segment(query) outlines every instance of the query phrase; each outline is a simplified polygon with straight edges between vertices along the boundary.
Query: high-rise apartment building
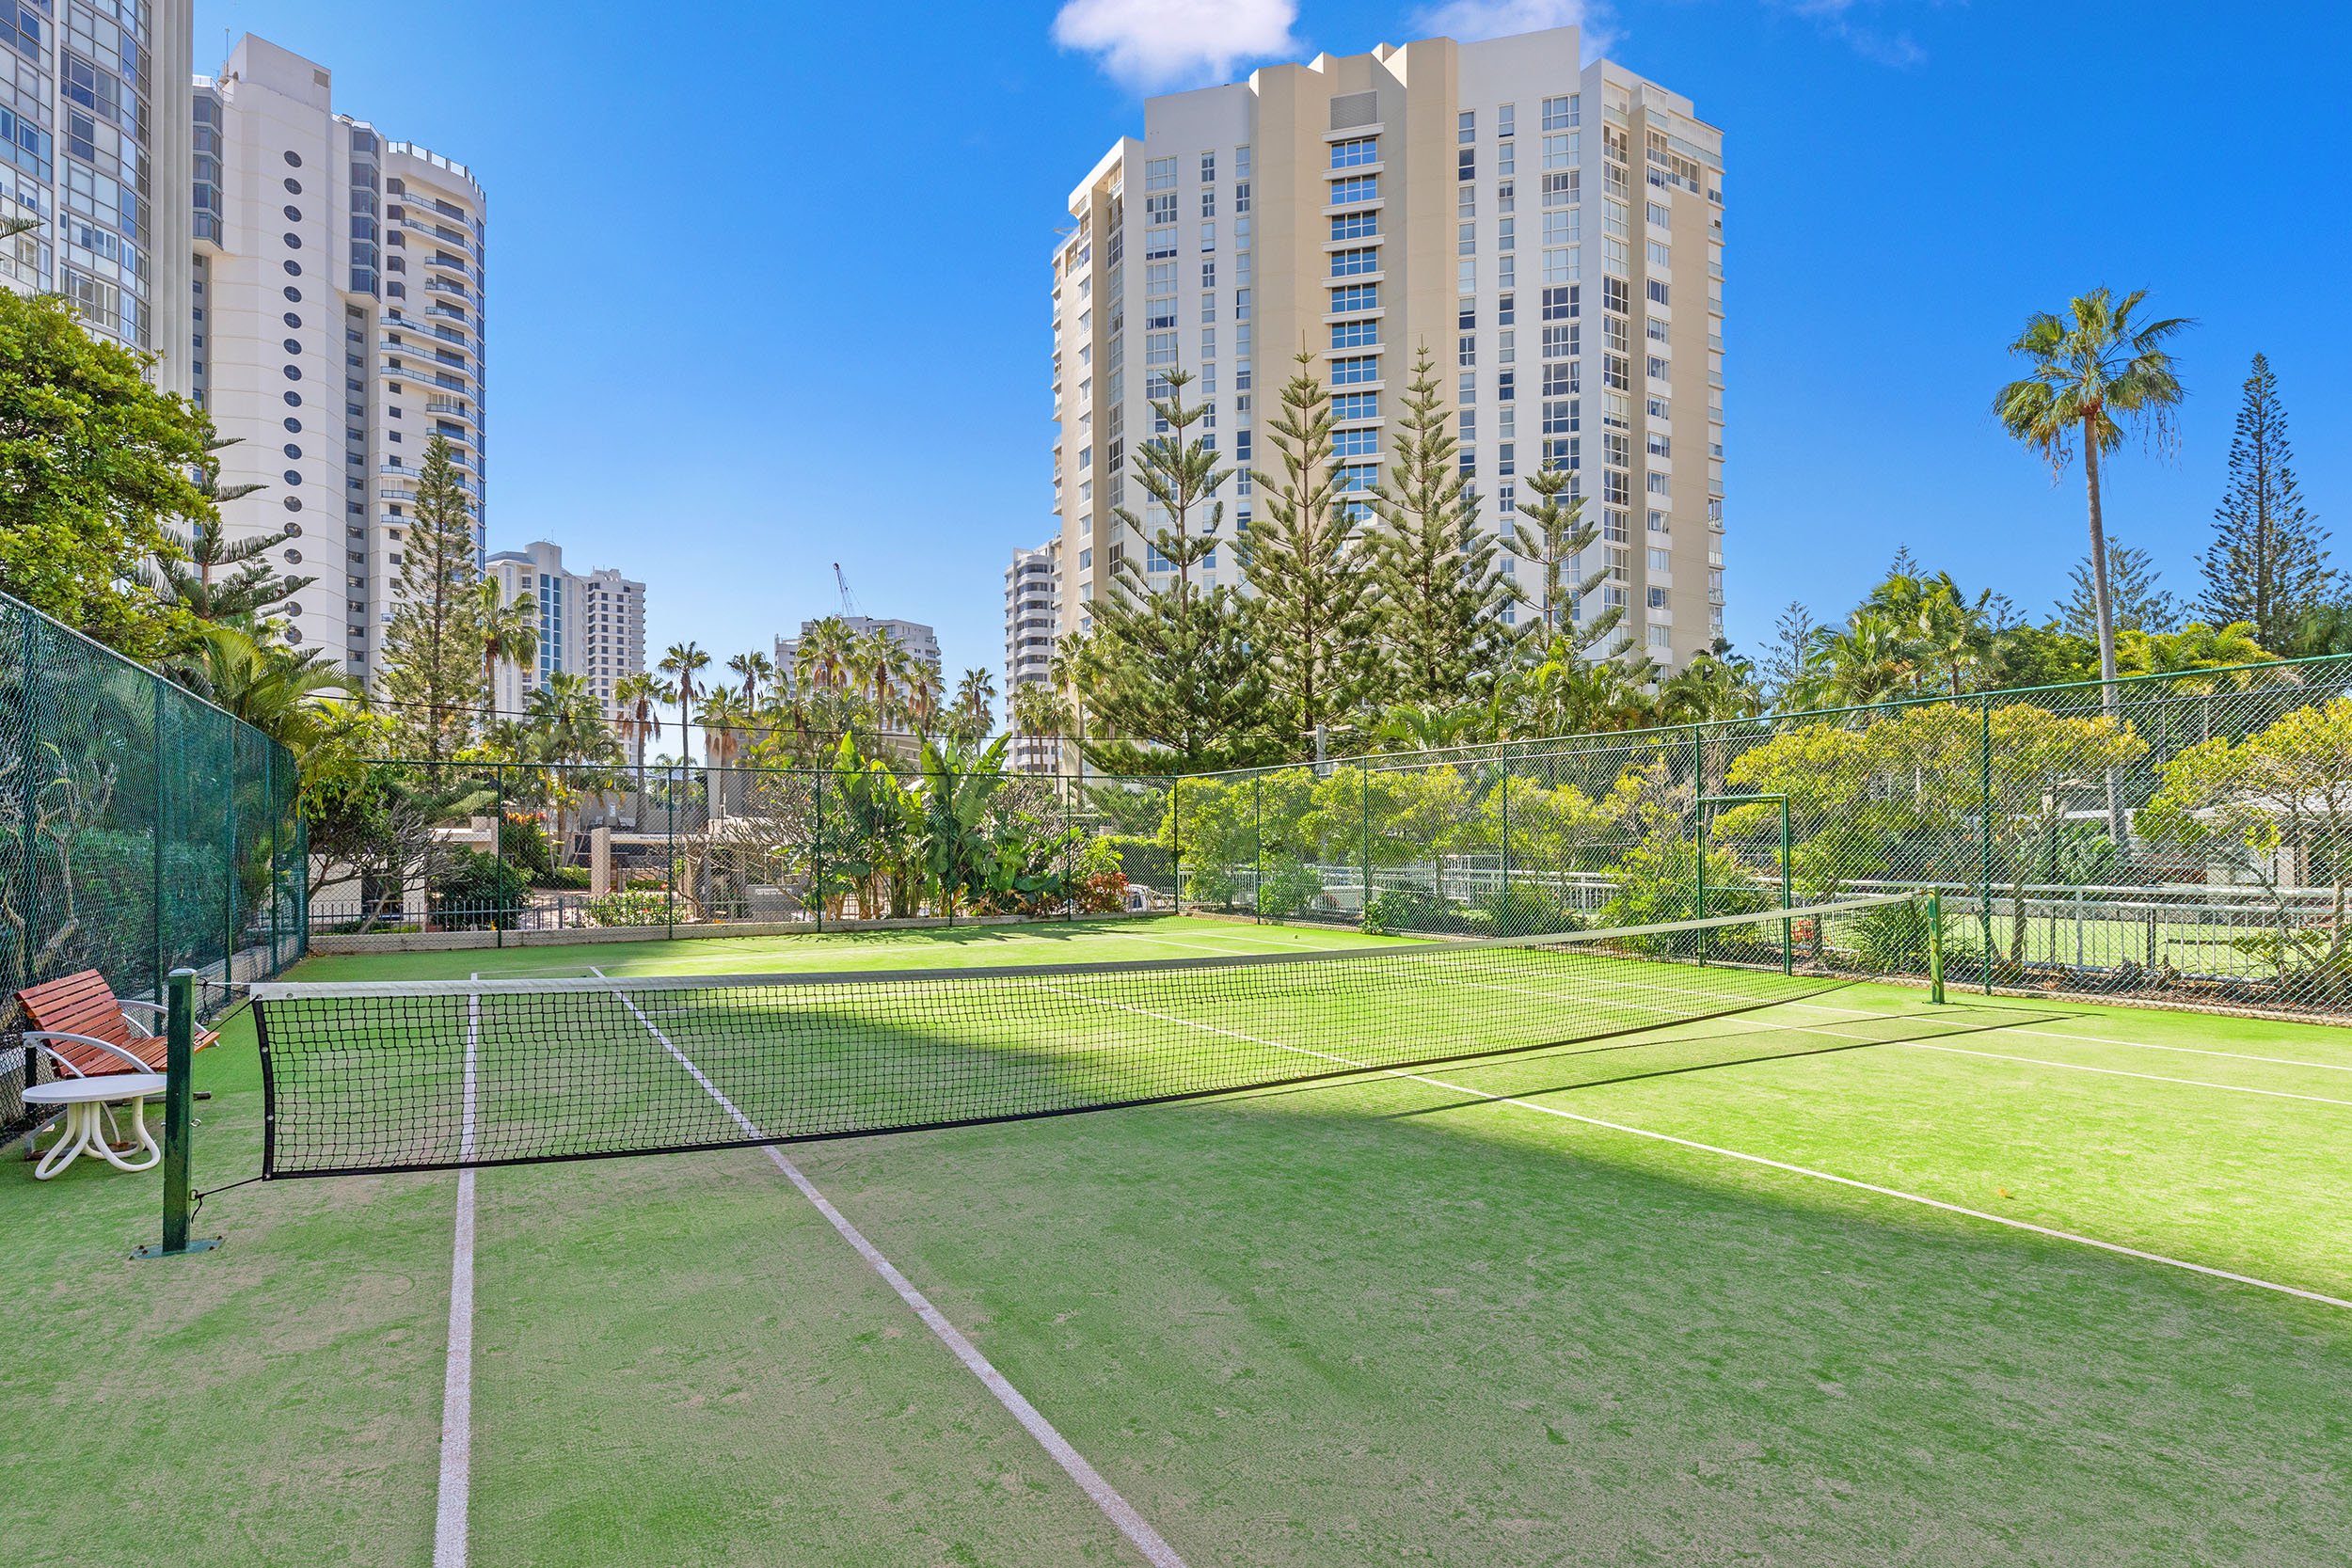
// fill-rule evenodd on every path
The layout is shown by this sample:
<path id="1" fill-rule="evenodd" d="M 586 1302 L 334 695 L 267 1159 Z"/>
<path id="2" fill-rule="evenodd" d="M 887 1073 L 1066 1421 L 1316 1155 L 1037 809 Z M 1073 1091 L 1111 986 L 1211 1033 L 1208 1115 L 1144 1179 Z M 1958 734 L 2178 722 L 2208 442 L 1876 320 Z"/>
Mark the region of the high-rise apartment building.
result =
<path id="1" fill-rule="evenodd" d="M 881 619 L 861 615 L 843 615 L 831 618 L 840 620 L 852 635 L 863 636 L 879 631 L 887 636 L 915 660 L 928 665 L 935 676 L 944 676 L 944 666 L 935 629 L 930 626 L 902 619 Z M 787 675 L 792 670 L 801 640 L 777 637 L 774 645 L 774 662 Z M 818 622 L 813 618 L 801 623 L 800 637 L 806 638 Z"/>
<path id="2" fill-rule="evenodd" d="M 166 391 L 191 392 L 189 293 L 191 141 L 189 113 L 192 0 L 12 0 L 0 6 L 0 220 L 32 219 L 35 228 L 0 243 L 0 282 L 24 293 L 57 293 L 72 302 L 93 335 L 158 356 L 153 379 Z"/>
<path id="3" fill-rule="evenodd" d="M 467 167 L 333 110 L 329 70 L 250 35 L 240 41 L 217 78 L 197 79 L 192 120 L 202 152 L 195 186 L 193 388 L 231 446 L 222 451 L 222 484 L 261 483 L 265 489 L 225 509 L 232 538 L 293 526 L 301 531 L 270 553 L 281 571 L 316 578 L 290 606 L 289 640 L 328 652 L 359 676 L 373 675 L 397 596 L 404 540 L 414 518 L 416 485 L 430 437 L 445 436 L 471 503 L 478 552 L 483 548 L 485 197 Z"/>
<path id="4" fill-rule="evenodd" d="M 504 551 L 489 556 L 484 570 L 510 601 L 526 593 L 532 594 L 538 617 L 537 652 L 531 663 L 500 665 L 494 682 L 494 706 L 508 713 L 522 710 L 531 696 L 557 672 L 582 675 L 610 712 L 618 679 L 645 671 L 644 583 L 624 578 L 616 569 L 603 568 L 582 575 L 566 570 L 561 546 L 540 540 L 517 551 Z"/>
<path id="5" fill-rule="evenodd" d="M 1025 685 L 1049 684 L 1060 614 L 1058 559 L 1061 540 L 1055 538 L 1033 549 L 1016 549 L 1005 575 L 1006 647 L 1003 690 L 1009 731 L 1014 692 Z M 1009 766 L 1025 771 L 1050 771 L 1059 767 L 1058 746 L 1053 742 L 1017 735 L 1010 749 Z"/>
<path id="6" fill-rule="evenodd" d="M 1146 100 L 1144 137 L 1119 141 L 1071 195 L 1072 231 L 1054 258 L 1057 509 L 1062 521 L 1063 626 L 1082 630 L 1121 552 L 1161 567 L 1148 539 L 1166 522 L 1132 480 L 1132 454 L 1155 433 L 1152 403 L 1179 366 L 1197 376 L 1186 396 L 1214 409 L 1199 427 L 1239 470 L 1267 462 L 1252 440 L 1303 344 L 1333 397 L 1335 480 L 1354 509 L 1393 455 L 1390 440 L 1417 353 L 1431 355 L 1480 499 L 1479 526 L 1500 533 L 1527 496 L 1519 481 L 1548 464 L 1570 470 L 1601 537 L 1580 565 L 1609 576 L 1579 618 L 1622 603 L 1627 642 L 1673 666 L 1709 645 L 1722 623 L 1723 309 L 1722 136 L 1684 99 L 1608 61 L 1581 65 L 1579 30 L 1564 28 L 1472 43 L 1438 39 L 1257 71 L 1248 82 Z M 1254 501 L 1245 470 L 1224 485 L 1229 534 L 1246 531 Z M 1239 581 L 1238 551 L 1218 548 L 1209 581 Z M 1145 522 L 1141 538 L 1113 515 L 1122 506 Z"/>

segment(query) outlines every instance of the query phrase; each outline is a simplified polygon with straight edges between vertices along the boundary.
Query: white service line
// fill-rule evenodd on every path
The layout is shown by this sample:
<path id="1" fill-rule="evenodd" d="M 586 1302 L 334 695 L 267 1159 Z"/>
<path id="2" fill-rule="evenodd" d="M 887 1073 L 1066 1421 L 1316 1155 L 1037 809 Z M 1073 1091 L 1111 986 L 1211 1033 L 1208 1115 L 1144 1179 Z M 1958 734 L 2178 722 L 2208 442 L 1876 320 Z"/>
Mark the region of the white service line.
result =
<path id="1" fill-rule="evenodd" d="M 888 1283 L 899 1297 L 1078 1485 L 1154 1568 L 1186 1568 L 1182 1557 L 986 1357 L 778 1148 L 771 1144 L 762 1151 L 849 1244 Z M 767 1136 L 626 993 L 616 989 L 615 994 L 671 1055 L 750 1137 Z M 590 974 L 603 979 L 602 972 L 590 965 Z"/>
<path id="2" fill-rule="evenodd" d="M 2131 1049 L 2156 1051 L 2352 1073 L 2352 1064 L 2327 1063 L 2296 1058 L 2282 1058 L 2271 1056 L 2042 1029 L 2022 1025 L 1997 1025 L 1986 1031 L 2059 1039 Z M 1792 1002 L 1784 1005 L 1791 1007 L 1870 1017 L 1897 1016 L 1816 1003 Z M 2010 1002 L 2024 999 L 2004 998 Z"/>
<path id="3" fill-rule="evenodd" d="M 1094 1004 L 1232 1038 L 1317 1057 L 1468 1096 L 1480 1102 L 1504 1104 L 1569 1121 L 1701 1151 L 1855 1189 L 1959 1215 L 2351 1311 L 2352 1301 L 2296 1287 L 1970 1208 L 1829 1172 L 1639 1127 L 1576 1113 L 1514 1097 L 1496 1095 L 1409 1070 L 1379 1068 L 1335 1054 L 1225 1029 L 1055 987 L 1046 987 Z"/>
<path id="4" fill-rule="evenodd" d="M 2103 1075 L 2125 1077 L 2166 1084 L 2202 1087 L 2235 1093 L 2327 1104 L 2352 1108 L 2352 1100 L 2339 1099 L 2120 1069 L 2022 1056 L 1915 1040 L 1892 1042 L 1914 1048 Z"/>
<path id="5" fill-rule="evenodd" d="M 465 1568 L 468 1557 L 470 1440 L 470 1369 L 472 1338 L 475 1227 L 475 1170 L 467 1167 L 458 1172 L 434 1549 L 434 1568 Z M 470 1159 L 475 1151 L 480 996 L 468 998 L 468 1022 L 462 1083 L 460 1159 Z"/>

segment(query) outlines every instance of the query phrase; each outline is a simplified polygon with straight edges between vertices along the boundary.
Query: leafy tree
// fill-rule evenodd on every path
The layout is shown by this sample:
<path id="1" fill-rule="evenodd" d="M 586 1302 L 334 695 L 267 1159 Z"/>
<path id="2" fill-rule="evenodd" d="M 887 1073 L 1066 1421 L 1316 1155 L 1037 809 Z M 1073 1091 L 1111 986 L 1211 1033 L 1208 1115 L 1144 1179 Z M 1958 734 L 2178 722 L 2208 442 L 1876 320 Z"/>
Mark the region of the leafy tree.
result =
<path id="1" fill-rule="evenodd" d="M 2214 625 L 2247 620 L 2265 645 L 2281 646 L 2290 640 L 2297 620 L 2328 599 L 2340 585 L 2340 576 L 2328 566 L 2327 533 L 2303 502 L 2293 468 L 2285 415 L 2266 356 L 2256 354 L 2243 389 L 2243 399 L 2229 456 L 2229 484 L 2216 516 L 2215 539 L 2200 562 L 2207 586 L 2198 607 Z"/>
<path id="2" fill-rule="evenodd" d="M 1685 667 L 1659 683 L 1657 690 L 1657 718 L 1663 723 L 1688 723 L 1753 717 L 1763 711 L 1763 699 L 1752 661 L 1729 652 L 1728 643 L 1720 643 L 1716 649 L 1698 652 Z"/>
<path id="3" fill-rule="evenodd" d="M 1282 472 L 1252 475 L 1262 499 L 1243 553 L 1244 573 L 1255 590 L 1258 641 L 1264 651 L 1272 690 L 1287 728 L 1308 735 L 1347 711 L 1363 690 L 1369 674 L 1367 656 L 1373 620 L 1371 578 L 1365 570 L 1354 516 L 1335 492 L 1331 457 L 1332 408 L 1327 388 L 1310 371 L 1315 356 L 1304 351 L 1295 357 L 1300 369 L 1283 387 L 1279 409 L 1263 428 Z"/>
<path id="4" fill-rule="evenodd" d="M 1371 505 L 1381 525 L 1373 534 L 1379 634 L 1391 700 L 1446 704 L 1470 696 L 1474 682 L 1499 665 L 1500 612 L 1510 598 L 1496 565 L 1497 541 L 1476 528 L 1477 498 L 1455 461 L 1457 449 L 1427 349 L 1418 355 L 1393 433 L 1395 446 L 1388 474 L 1373 492 Z"/>
<path id="5" fill-rule="evenodd" d="M 2112 622 L 2116 632 L 2169 633 L 2180 626 L 2183 610 L 2174 596 L 2157 586 L 2159 575 L 2148 551 L 2121 545 L 2110 536 L 2107 559 Z M 2070 594 L 2057 606 L 2058 621 L 2064 631 L 2084 637 L 2097 636 L 2096 584 L 2088 556 L 2072 567 Z"/>
<path id="6" fill-rule="evenodd" d="M 2231 862 L 2239 875 L 2267 893 L 2273 906 L 2273 930 L 2238 941 L 2241 949 L 2269 960 L 2280 981 L 2308 976 L 2324 982 L 2333 995 L 2352 988 L 2351 929 L 2345 916 L 2352 911 L 2352 698 L 2338 697 L 2325 704 L 2293 709 L 2266 729 L 2237 742 L 2222 736 L 2184 751 L 2161 767 L 2162 786 L 2139 815 L 2141 832 Z M 2283 894 L 2286 886 L 2317 884 L 2331 888 L 2329 914 L 2316 921 L 2299 917 Z"/>
<path id="7" fill-rule="evenodd" d="M 2139 426 L 2161 445 L 2172 440 L 2172 412 L 2185 395 L 2173 358 L 2162 345 L 2194 324 L 2183 317 L 2140 324 L 2131 319 L 2147 293 L 2137 290 L 2119 300 L 2103 286 L 2070 302 L 2070 319 L 2037 311 L 2009 348 L 2030 362 L 2029 373 L 2001 388 L 1993 408 L 2006 432 L 2042 453 L 2058 477 L 2081 445 L 2087 486 L 2090 571 L 2101 679 L 2111 686 L 2116 672 L 2109 553 L 2106 543 L 2099 458 L 2122 447 L 2128 426 Z"/>
<path id="8" fill-rule="evenodd" d="M 1216 450 L 1193 433 L 1206 410 L 1183 399 L 1191 376 L 1180 371 L 1168 376 L 1168 395 L 1152 403 L 1168 432 L 1142 443 L 1132 459 L 1136 485 L 1168 523 L 1147 531 L 1143 519 L 1121 508 L 1115 514 L 1129 531 L 1145 537 L 1166 564 L 1168 584 L 1157 587 L 1122 547 L 1114 551 L 1108 594 L 1095 601 L 1093 635 L 1071 667 L 1080 683 L 1082 702 L 1098 725 L 1079 741 L 1092 764 L 1110 772 L 1191 771 L 1275 760 L 1283 746 L 1270 731 L 1265 660 L 1252 643 L 1248 608 L 1232 588 L 1196 582 L 1217 541 L 1224 505 L 1213 498 L 1230 471 L 1218 468 Z"/>
<path id="9" fill-rule="evenodd" d="M 143 373 L 154 359 L 88 337 L 59 297 L 27 298 L 0 288 L 0 589 L 108 645 L 148 660 L 185 642 L 194 624 L 186 611 L 168 605 L 142 572 L 150 558 L 175 562 L 182 551 L 173 525 L 217 522 L 217 509 L 195 478 L 212 467 L 209 423 L 186 400 L 154 390 Z"/>
<path id="10" fill-rule="evenodd" d="M 453 758 L 463 748 L 474 713 L 485 705 L 481 630 L 477 619 L 478 554 L 470 503 L 445 438 L 437 434 L 429 438 L 406 539 L 395 610 L 388 633 L 380 687 L 382 696 L 396 708 L 401 749 L 411 758 L 439 762 Z"/>

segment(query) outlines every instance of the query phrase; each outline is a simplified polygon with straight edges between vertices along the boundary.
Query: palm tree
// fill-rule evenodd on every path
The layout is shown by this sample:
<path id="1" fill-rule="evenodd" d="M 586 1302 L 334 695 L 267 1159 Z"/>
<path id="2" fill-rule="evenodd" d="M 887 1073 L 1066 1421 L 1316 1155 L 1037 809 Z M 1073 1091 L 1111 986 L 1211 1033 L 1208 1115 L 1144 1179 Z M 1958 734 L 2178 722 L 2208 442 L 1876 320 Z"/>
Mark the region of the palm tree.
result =
<path id="1" fill-rule="evenodd" d="M 998 693 L 992 673 L 984 668 L 973 668 L 965 671 L 958 682 L 954 704 L 956 712 L 967 722 L 973 740 L 984 739 L 990 726 L 990 704 Z"/>
<path id="2" fill-rule="evenodd" d="M 585 676 L 571 672 L 555 672 L 530 695 L 523 724 L 528 753 L 546 763 L 546 794 L 555 812 L 554 837 L 560 864 L 569 847 L 565 832 L 567 808 L 584 788 L 604 786 L 600 780 L 581 771 L 582 765 L 609 762 L 617 750 L 600 704 Z"/>
<path id="3" fill-rule="evenodd" d="M 524 665 L 536 658 L 538 651 L 538 610 L 533 594 L 522 592 L 508 601 L 497 578 L 484 576 L 473 584 L 472 618 L 482 650 L 485 689 L 485 720 L 487 724 L 496 706 L 495 674 L 499 663 Z"/>
<path id="4" fill-rule="evenodd" d="M 767 654 L 755 650 L 730 657 L 726 667 L 741 682 L 740 692 L 744 711 L 748 713 L 758 707 L 760 687 L 774 680 L 776 672 L 772 661 Z"/>
<path id="5" fill-rule="evenodd" d="M 698 643 L 689 641 L 670 647 L 657 667 L 658 672 L 672 681 L 671 690 L 680 708 L 680 742 L 682 754 L 687 744 L 687 734 L 691 725 L 692 703 L 703 691 L 695 677 L 710 664 L 710 656 L 700 648 Z"/>
<path id="6" fill-rule="evenodd" d="M 2070 321 L 2043 311 L 2033 314 L 2009 351 L 2030 361 L 2030 373 L 2003 387 L 1993 407 L 2006 433 L 2042 452 L 2057 479 L 2080 441 L 2085 467 L 2090 540 L 2104 705 L 2113 708 L 2116 670 L 2114 631 L 2099 467 L 2099 456 L 2122 446 L 2128 426 L 2136 426 L 2162 448 L 2174 441 L 2173 411 L 2185 395 L 2173 359 L 2162 345 L 2194 322 L 2177 317 L 2138 325 L 2131 318 L 2147 293 L 2137 290 L 2119 300 L 2104 286 L 2070 302 Z"/>
<path id="7" fill-rule="evenodd" d="M 195 645 L 174 661 L 170 673 L 179 684 L 282 743 L 301 758 L 326 736 L 327 716 L 323 694 L 348 690 L 346 676 L 324 652 L 313 650 L 298 652 L 256 636 L 250 625 L 214 622 L 199 628 Z"/>
<path id="8" fill-rule="evenodd" d="M 926 661 L 907 656 L 900 658 L 901 682 L 905 694 L 905 710 L 913 725 L 919 733 L 928 734 L 936 713 L 940 690 L 940 673 Z"/>
<path id="9" fill-rule="evenodd" d="M 1884 612 L 1867 608 L 1854 611 L 1845 631 L 1821 640 L 1804 676 L 1799 681 L 1796 702 L 1800 706 L 1866 705 L 1899 694 L 1913 680 L 1917 665 L 1915 649 L 1904 634 L 1904 629 Z"/>
<path id="10" fill-rule="evenodd" d="M 662 687 L 650 675 L 640 671 L 621 677 L 615 684 L 612 702 L 617 715 L 615 726 L 630 749 L 638 794 L 642 803 L 645 787 L 645 749 L 649 740 L 659 738 L 661 727 L 657 706 L 664 694 Z"/>
<path id="11" fill-rule="evenodd" d="M 1070 721 L 1069 705 L 1058 690 L 1048 682 L 1029 681 L 1015 685 L 1008 700 L 1008 717 L 1011 728 L 1022 736 L 1032 739 L 1058 738 L 1062 736 Z"/>
<path id="12" fill-rule="evenodd" d="M 814 690 L 834 689 L 845 685 L 855 635 L 841 617 L 829 615 L 806 625 L 795 651 L 794 680 Z"/>

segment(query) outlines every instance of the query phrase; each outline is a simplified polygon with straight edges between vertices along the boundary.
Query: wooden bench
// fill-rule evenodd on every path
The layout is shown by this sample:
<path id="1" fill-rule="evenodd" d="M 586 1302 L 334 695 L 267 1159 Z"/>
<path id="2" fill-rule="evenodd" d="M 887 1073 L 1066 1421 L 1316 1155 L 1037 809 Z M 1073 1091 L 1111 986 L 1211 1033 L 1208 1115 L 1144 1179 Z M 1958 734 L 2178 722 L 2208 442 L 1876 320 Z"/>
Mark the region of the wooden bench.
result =
<path id="1" fill-rule="evenodd" d="M 166 1008 L 156 1004 L 118 999 L 103 975 L 93 968 L 20 990 L 16 997 L 25 1015 L 24 1043 L 53 1059 L 68 1076 L 89 1077 L 124 1073 L 161 1073 L 164 1069 L 165 1042 L 161 1033 Z M 214 1044 L 218 1036 L 199 1027 L 194 1036 L 197 1050 Z"/>

